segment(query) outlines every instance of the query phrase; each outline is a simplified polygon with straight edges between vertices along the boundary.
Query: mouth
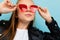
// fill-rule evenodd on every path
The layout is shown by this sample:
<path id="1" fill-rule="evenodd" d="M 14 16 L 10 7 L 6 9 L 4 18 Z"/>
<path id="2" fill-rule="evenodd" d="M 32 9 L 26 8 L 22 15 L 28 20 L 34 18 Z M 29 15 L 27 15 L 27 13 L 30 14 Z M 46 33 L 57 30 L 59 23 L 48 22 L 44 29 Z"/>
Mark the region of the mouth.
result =
<path id="1" fill-rule="evenodd" d="M 28 17 L 33 16 L 30 14 L 24 14 Z"/>

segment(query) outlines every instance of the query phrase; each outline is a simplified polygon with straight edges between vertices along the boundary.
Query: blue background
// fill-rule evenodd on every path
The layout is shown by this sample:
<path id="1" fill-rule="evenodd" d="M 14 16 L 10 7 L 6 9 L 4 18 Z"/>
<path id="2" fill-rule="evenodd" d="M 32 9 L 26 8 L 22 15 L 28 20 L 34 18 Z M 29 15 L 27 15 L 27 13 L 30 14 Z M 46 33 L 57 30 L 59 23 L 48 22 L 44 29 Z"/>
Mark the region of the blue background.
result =
<path id="1" fill-rule="evenodd" d="M 44 8 L 45 7 L 47 7 L 52 17 L 54 17 L 54 18 L 57 22 L 60 28 L 60 17 L 59 19 L 60 15 L 60 7 L 59 3 L 60 5 L 60 0 L 33 0 L 35 4 L 40 6 Z M 49 32 L 49 30 L 45 24 L 45 20 L 40 16 L 38 12 L 36 12 L 35 20 L 34 25 L 35 26 L 44 32 Z M 2 16 L 0 16 L 0 20 L 9 20 L 11 16 L 12 12 L 11 12 L 7 14 L 2 14 Z M 17 0 L 12 0 L 10 1 L 14 4 L 16 4 Z M 2 0 L 0 0 L 0 3 L 4 1 Z"/>

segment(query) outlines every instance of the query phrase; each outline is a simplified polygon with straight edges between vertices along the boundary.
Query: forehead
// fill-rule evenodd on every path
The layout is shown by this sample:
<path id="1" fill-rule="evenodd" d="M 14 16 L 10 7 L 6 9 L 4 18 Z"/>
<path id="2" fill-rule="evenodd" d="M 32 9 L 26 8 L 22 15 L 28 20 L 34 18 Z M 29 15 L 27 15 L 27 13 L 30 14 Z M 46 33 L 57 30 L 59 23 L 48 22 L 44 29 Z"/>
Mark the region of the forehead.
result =
<path id="1" fill-rule="evenodd" d="M 23 1 L 19 1 L 18 4 L 24 4 L 28 6 L 33 5 L 34 5 L 34 2 L 33 1 L 29 1 L 29 0 L 28 1 L 24 0 Z"/>

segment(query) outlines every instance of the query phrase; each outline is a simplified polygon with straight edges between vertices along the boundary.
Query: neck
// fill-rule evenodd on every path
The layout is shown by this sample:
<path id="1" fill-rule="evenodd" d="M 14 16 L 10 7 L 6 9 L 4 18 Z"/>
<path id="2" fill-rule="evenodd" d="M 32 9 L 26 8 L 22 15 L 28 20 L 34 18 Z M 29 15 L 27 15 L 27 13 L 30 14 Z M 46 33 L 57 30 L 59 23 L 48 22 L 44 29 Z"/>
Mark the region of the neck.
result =
<path id="1" fill-rule="evenodd" d="M 27 29 L 30 22 L 25 22 L 20 20 L 18 23 L 18 24 L 17 28 L 20 29 Z"/>

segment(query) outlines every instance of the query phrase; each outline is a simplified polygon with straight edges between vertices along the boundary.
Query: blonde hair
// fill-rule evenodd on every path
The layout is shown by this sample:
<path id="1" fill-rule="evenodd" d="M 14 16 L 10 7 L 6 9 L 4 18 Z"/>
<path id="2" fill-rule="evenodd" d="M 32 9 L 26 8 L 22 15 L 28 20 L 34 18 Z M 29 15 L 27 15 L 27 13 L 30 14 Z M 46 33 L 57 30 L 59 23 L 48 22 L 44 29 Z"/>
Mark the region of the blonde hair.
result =
<path id="1" fill-rule="evenodd" d="M 5 30 L 2 34 L 3 34 L 0 38 L 0 40 L 4 38 L 4 37 L 8 39 L 6 40 L 13 40 L 14 37 L 16 32 L 16 27 L 18 22 L 15 22 L 19 20 L 16 18 L 16 16 L 17 10 L 15 10 L 12 14 L 11 18 L 9 22 L 10 22 L 10 24 L 8 28 L 8 29 Z M 17 3 L 18 3 L 18 2 L 17 1 Z M 8 35 L 9 35 L 9 36 L 8 37 Z"/>
<path id="2" fill-rule="evenodd" d="M 3 34 L 0 38 L 0 40 L 5 37 L 6 37 L 7 40 L 13 40 L 14 36 L 15 36 L 16 30 L 18 23 L 18 18 L 16 17 L 17 15 L 17 8 L 12 14 L 10 21 L 10 25 L 9 25 L 8 29 L 6 29 L 3 33 Z M 32 20 L 28 26 L 30 26 L 30 28 L 33 24 L 33 22 Z M 18 0 L 17 4 L 18 4 L 20 0 Z"/>

